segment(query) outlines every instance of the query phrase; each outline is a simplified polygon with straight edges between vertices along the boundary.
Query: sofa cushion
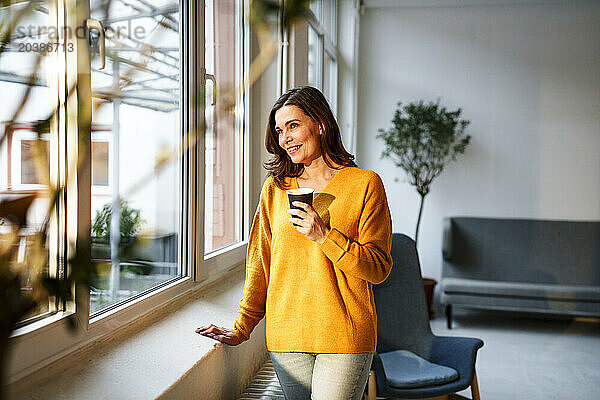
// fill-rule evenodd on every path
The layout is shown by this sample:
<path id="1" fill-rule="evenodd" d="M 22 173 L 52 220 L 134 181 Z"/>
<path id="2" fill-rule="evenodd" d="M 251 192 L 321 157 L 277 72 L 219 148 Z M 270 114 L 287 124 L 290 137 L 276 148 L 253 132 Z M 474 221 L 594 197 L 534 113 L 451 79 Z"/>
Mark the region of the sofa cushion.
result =
<path id="1" fill-rule="evenodd" d="M 389 385 L 398 388 L 414 388 L 438 385 L 450 382 L 459 378 L 458 372 L 452 368 L 432 363 L 409 351 L 405 350 L 397 350 L 380 354 L 379 353 Z"/>
<path id="2" fill-rule="evenodd" d="M 518 219 L 462 217 L 451 217 L 444 224 L 443 261 L 442 276 L 446 277 L 498 281 L 573 285 L 600 286 L 600 221 L 562 221 Z"/>
<path id="3" fill-rule="evenodd" d="M 491 296 L 499 296 L 529 298 L 537 298 L 551 300 L 573 300 L 591 302 L 600 302 L 600 286 L 566 285 L 526 283 L 495 281 L 488 281 L 472 279 L 454 278 L 442 278 L 442 291 L 445 293 L 468 294 L 475 294 Z"/>

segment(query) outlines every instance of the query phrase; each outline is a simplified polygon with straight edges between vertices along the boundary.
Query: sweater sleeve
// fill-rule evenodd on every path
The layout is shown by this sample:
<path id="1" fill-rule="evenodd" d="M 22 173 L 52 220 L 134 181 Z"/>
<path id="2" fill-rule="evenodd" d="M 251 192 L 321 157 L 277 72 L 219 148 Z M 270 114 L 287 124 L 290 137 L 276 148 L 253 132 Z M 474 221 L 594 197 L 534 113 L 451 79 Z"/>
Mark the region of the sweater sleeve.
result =
<path id="1" fill-rule="evenodd" d="M 267 201 L 268 197 L 267 192 L 268 181 L 264 184 L 261 194 L 261 198 L 255 214 L 249 237 L 246 260 L 246 276 L 242 298 L 239 303 L 239 315 L 234 324 L 232 331 L 247 340 L 248 340 L 252 331 L 265 314 L 265 308 L 271 256 L 271 229 Z"/>
<path id="2" fill-rule="evenodd" d="M 384 281 L 390 273 L 392 266 L 391 250 L 392 234 L 392 224 L 384 186 L 379 176 L 374 173 L 374 177 L 370 180 L 361 214 L 359 218 L 358 233 L 358 241 L 351 240 L 337 229 L 332 226 L 320 247 L 325 254 L 332 262 L 334 267 L 338 268 L 349 275 L 365 280 L 374 284 L 378 284 Z"/>

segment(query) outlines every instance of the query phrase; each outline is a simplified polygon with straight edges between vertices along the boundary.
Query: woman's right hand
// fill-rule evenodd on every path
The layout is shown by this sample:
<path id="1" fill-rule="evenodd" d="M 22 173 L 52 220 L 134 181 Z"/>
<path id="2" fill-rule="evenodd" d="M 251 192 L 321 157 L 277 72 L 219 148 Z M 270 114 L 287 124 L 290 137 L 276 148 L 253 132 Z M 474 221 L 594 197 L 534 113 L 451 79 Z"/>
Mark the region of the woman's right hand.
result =
<path id="1" fill-rule="evenodd" d="M 244 341 L 243 339 L 237 336 L 234 332 L 229 329 L 210 324 L 199 327 L 194 331 L 199 334 L 221 342 L 229 345 L 234 346 L 238 345 Z"/>

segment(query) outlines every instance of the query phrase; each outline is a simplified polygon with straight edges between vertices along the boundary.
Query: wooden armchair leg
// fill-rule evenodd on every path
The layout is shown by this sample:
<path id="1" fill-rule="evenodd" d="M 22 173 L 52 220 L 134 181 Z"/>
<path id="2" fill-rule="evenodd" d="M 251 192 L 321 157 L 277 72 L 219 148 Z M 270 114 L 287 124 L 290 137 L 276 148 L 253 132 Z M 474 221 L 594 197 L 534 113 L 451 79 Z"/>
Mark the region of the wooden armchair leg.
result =
<path id="1" fill-rule="evenodd" d="M 478 384 L 476 372 L 475 371 L 474 376 L 471 386 L 472 399 L 475 400 L 480 400 L 480 398 Z"/>
<path id="2" fill-rule="evenodd" d="M 369 374 L 367 385 L 367 400 L 376 400 L 376 382 L 375 373 L 372 369 Z"/>

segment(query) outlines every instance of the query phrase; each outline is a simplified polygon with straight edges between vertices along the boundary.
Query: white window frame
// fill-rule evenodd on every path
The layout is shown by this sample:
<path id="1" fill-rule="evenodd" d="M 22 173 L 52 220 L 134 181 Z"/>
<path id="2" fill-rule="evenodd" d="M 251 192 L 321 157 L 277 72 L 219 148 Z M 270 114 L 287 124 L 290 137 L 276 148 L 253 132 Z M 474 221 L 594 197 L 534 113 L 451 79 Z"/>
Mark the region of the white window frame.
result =
<path id="1" fill-rule="evenodd" d="M 194 194 L 204 192 L 204 144 L 202 132 L 198 141 L 184 157 L 183 164 L 182 189 L 189 205 L 182 209 L 184 223 L 182 232 L 183 248 L 180 259 L 188 268 L 180 279 L 168 282 L 158 289 L 141 295 L 94 318 L 89 320 L 89 289 L 82 287 L 74 287 L 74 294 L 81 302 L 77 308 L 74 303 L 67 304 L 65 310 L 26 325 L 13 332 L 9 343 L 12 359 L 6 383 L 15 382 L 32 374 L 73 352 L 150 315 L 153 311 L 185 296 L 190 296 L 243 262 L 246 254 L 250 220 L 249 195 L 251 171 L 249 157 L 236 158 L 244 182 L 236 182 L 243 186 L 244 202 L 236 212 L 241 217 L 242 241 L 204 256 L 204 196 Z M 182 130 L 201 132 L 204 105 L 188 106 L 193 98 L 200 98 L 201 90 L 206 84 L 204 73 L 204 1 L 188 2 L 180 0 L 182 32 L 188 33 L 181 43 L 189 52 L 186 63 L 182 67 L 183 83 L 181 93 Z M 52 123 L 59 128 L 60 139 L 69 150 L 63 156 L 62 167 L 77 158 L 77 135 L 78 123 L 72 116 L 92 99 L 83 97 L 65 102 L 66 89 L 76 82 L 89 92 L 89 72 L 78 70 L 82 64 L 81 57 L 87 57 L 85 50 L 73 53 L 65 53 L 63 61 L 60 56 L 55 70 L 67 73 L 57 74 L 63 81 L 58 82 L 59 102 L 59 120 Z M 64 240 L 66 251 L 63 258 L 67 259 L 75 250 L 68 245 L 89 228 L 91 220 L 89 202 L 76 202 L 78 198 L 90 198 L 92 187 L 68 187 L 66 204 L 61 204 L 70 216 L 57 235 Z M 249 92 L 248 85 L 238 99 L 244 112 L 235 120 L 239 145 L 236 154 L 249 154 L 251 148 L 247 131 L 249 112 Z M 248 0 L 240 0 L 236 7 L 238 19 L 242 24 L 238 37 L 243 73 L 249 69 L 249 53 Z M 59 12 L 54 9 L 58 26 L 71 26 L 74 32 L 80 22 L 76 15 L 69 15 L 69 11 Z M 72 38 L 75 48 L 87 49 L 87 40 L 83 38 Z M 75 333 L 69 330 L 68 316 L 74 316 L 78 323 Z M 91 181 L 91 166 L 82 172 L 81 179 Z M 55 8 L 57 4 L 73 5 L 76 0 L 66 0 L 62 2 L 50 2 Z M 109 169 L 112 162 L 109 152 Z"/>
<path id="2" fill-rule="evenodd" d="M 235 202 L 238 206 L 233 211 L 235 215 L 236 225 L 235 237 L 237 241 L 226 246 L 209 252 L 203 251 L 205 268 L 198 274 L 198 279 L 206 279 L 223 273 L 230 269 L 229 261 L 224 263 L 219 260 L 223 254 L 232 252 L 238 258 L 244 258 L 247 245 L 247 236 L 250 232 L 247 228 L 253 210 L 247 209 L 249 204 L 247 195 L 249 186 L 245 183 L 250 175 L 250 166 L 249 157 L 243 157 L 249 153 L 250 144 L 246 132 L 249 117 L 248 100 L 249 87 L 247 84 L 243 92 L 236 93 L 236 101 L 240 106 L 236 108 L 234 117 L 235 145 L 233 150 L 235 154 Z M 244 73 L 249 67 L 249 48 L 250 44 L 248 24 L 244 21 L 248 21 L 247 12 L 249 1 L 236 0 L 235 20 L 241 24 L 243 29 L 236 29 L 236 41 L 235 58 L 236 66 L 235 70 L 236 82 L 243 82 Z M 206 90 L 207 94 L 212 94 L 214 89 L 210 83 Z"/>

